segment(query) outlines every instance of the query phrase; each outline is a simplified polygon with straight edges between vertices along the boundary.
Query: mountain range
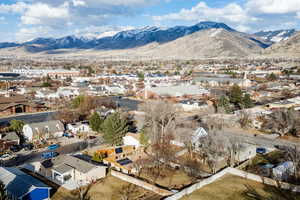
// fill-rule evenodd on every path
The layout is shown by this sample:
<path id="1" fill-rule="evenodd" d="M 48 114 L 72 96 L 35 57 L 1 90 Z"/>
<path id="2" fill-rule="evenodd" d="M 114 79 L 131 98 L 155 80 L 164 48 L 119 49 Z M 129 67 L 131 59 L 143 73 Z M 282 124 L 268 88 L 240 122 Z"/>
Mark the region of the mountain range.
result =
<path id="1" fill-rule="evenodd" d="M 211 22 L 206 22 L 201 22 L 192 26 L 177 26 L 169 28 L 154 27 L 148 27 L 137 29 L 124 31 L 117 33 L 112 36 L 105 36 L 101 38 L 90 38 L 75 36 L 69 36 L 58 38 L 38 38 L 22 43 L 0 43 L 0 49 L 10 49 L 10 52 L 14 50 L 21 49 L 28 53 L 53 53 L 62 52 L 68 50 L 87 51 L 111 53 L 126 54 L 130 53 L 139 56 L 139 55 L 176 56 L 203 57 L 234 56 L 245 56 L 253 54 L 259 54 L 277 43 L 287 41 L 297 34 L 296 30 L 262 31 L 252 34 L 239 32 L 223 23 Z"/>
<path id="2" fill-rule="evenodd" d="M 267 31 L 261 31 L 253 34 L 255 35 L 262 38 L 267 41 L 270 42 L 276 43 L 282 41 L 289 39 L 292 36 L 296 33 L 296 30 L 294 29 L 288 29 L 286 30 Z"/>

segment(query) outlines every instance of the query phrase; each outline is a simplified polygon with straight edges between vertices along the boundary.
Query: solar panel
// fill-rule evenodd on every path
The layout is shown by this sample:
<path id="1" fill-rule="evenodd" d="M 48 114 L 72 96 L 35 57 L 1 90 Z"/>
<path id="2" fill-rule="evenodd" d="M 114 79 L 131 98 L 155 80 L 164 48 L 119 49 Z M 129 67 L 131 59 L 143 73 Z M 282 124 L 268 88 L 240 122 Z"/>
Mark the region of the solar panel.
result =
<path id="1" fill-rule="evenodd" d="M 117 154 L 120 153 L 124 152 L 123 151 L 122 147 L 118 147 L 120 148 L 116 148 L 115 151 Z"/>
<path id="2" fill-rule="evenodd" d="M 126 165 L 132 163 L 132 161 L 130 159 L 126 158 L 124 159 L 116 161 L 121 165 L 124 166 L 122 165 Z"/>

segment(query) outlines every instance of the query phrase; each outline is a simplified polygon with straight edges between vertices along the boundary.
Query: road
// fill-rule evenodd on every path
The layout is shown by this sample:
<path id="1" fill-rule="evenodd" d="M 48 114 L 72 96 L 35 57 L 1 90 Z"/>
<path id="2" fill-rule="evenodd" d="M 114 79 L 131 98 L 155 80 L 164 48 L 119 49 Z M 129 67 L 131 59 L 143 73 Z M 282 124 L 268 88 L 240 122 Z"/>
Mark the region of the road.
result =
<path id="1" fill-rule="evenodd" d="M 1 162 L 1 165 L 7 167 L 11 167 L 20 166 L 26 163 L 37 162 L 39 162 L 43 160 L 41 157 L 42 153 L 46 152 L 50 152 L 46 148 L 45 149 L 38 151 L 34 151 L 28 152 L 24 151 L 16 153 L 17 157 L 8 161 Z M 97 139 L 91 140 L 86 141 L 86 140 L 66 145 L 60 147 L 56 150 L 55 151 L 59 153 L 61 155 L 70 154 L 74 154 L 82 151 L 88 148 L 98 146 L 103 144 L 103 139 L 99 137 Z"/>
<path id="2" fill-rule="evenodd" d="M 12 116 L 2 117 L 0 119 L 0 126 L 7 126 L 11 120 L 21 120 L 25 122 L 26 123 L 32 123 L 41 122 L 49 120 L 51 120 L 55 119 L 55 114 L 56 116 L 57 111 L 46 111 L 48 112 L 30 113 L 28 114 L 24 113 Z"/>
<path id="3" fill-rule="evenodd" d="M 286 146 L 292 146 L 296 145 L 300 147 L 300 143 L 281 139 L 279 138 L 274 139 L 268 138 L 263 137 L 263 135 L 259 135 L 255 136 L 254 134 L 250 134 L 246 132 L 240 131 L 235 131 L 226 130 L 222 131 L 219 131 L 218 134 L 222 134 L 227 136 L 228 137 L 233 137 L 238 138 L 242 141 L 246 143 L 251 144 L 262 147 L 269 147 L 271 148 L 275 146 L 275 145 Z"/>

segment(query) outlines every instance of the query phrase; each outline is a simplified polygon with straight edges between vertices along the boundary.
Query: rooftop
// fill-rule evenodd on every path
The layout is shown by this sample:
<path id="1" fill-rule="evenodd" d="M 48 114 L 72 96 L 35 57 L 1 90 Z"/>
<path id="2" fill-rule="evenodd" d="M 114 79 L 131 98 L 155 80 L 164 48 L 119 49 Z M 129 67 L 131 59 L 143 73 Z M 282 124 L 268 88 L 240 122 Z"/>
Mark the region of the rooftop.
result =
<path id="1" fill-rule="evenodd" d="M 33 177 L 27 174 L 16 168 L 5 168 L 1 167 L 0 170 L 0 179 L 6 187 L 7 190 L 15 196 L 20 197 L 26 194 L 32 190 L 36 188 L 47 188 L 51 189 L 51 188 Z"/>

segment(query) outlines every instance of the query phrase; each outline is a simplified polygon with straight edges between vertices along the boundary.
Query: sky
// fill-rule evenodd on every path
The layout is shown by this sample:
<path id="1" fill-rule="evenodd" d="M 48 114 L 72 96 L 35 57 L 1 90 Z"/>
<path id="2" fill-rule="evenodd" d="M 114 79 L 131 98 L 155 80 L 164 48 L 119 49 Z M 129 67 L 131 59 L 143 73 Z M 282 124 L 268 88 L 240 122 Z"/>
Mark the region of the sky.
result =
<path id="1" fill-rule="evenodd" d="M 15 41 L 20 42 L 27 41 L 39 37 L 54 37 L 56 38 L 68 35 L 73 35 L 90 37 L 97 36 L 110 35 L 119 31 L 137 28 L 141 28 L 145 26 L 155 26 L 168 27 L 180 25 L 193 25 L 202 21 L 210 21 L 223 22 L 239 31 L 251 33 L 263 30 L 291 29 L 290 28 L 300 29 L 300 0 L 0 0 L 0 42 L 7 42 Z"/>

